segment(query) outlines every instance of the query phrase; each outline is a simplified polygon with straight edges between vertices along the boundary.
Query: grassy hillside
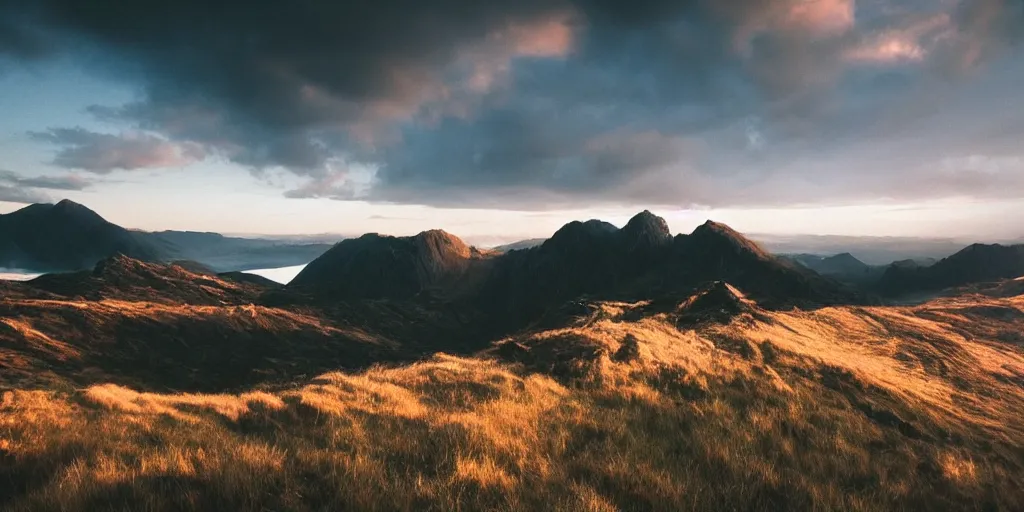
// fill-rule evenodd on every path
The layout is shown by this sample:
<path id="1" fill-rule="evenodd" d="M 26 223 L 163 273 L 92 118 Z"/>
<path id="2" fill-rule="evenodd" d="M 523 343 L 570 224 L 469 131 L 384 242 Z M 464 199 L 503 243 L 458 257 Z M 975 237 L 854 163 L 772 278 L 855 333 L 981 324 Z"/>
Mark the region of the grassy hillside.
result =
<path id="1" fill-rule="evenodd" d="M 350 373 L 329 373 L 285 389 L 264 388 L 238 394 L 154 394 L 105 383 L 67 391 L 11 389 L 0 400 L 0 506 L 14 510 L 346 509 L 367 510 L 768 510 L 791 509 L 846 510 L 1024 510 L 1024 353 L 1020 340 L 1024 298 L 959 297 L 907 308 L 837 307 L 813 311 L 767 312 L 737 295 L 738 309 L 725 322 L 694 322 L 694 304 L 595 303 L 588 314 L 561 328 L 509 338 L 473 358 L 440 354 L 415 364 Z"/>

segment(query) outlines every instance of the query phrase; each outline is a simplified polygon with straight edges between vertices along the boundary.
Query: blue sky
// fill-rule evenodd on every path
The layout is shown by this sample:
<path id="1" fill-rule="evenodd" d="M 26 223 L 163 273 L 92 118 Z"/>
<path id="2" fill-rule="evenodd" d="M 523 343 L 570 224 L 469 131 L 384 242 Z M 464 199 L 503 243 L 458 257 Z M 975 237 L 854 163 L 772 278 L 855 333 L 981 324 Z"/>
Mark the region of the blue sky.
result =
<path id="1" fill-rule="evenodd" d="M 149 230 L 184 229 L 260 234 L 388 232 L 401 235 L 439 226 L 467 238 L 504 240 L 546 235 L 568 220 L 597 217 L 621 224 L 639 209 L 650 208 L 683 232 L 711 217 L 746 232 L 934 236 L 992 240 L 1024 237 L 1024 87 L 1024 6 L 1016 0 L 795 0 L 686 3 L 646 0 L 621 5 L 593 0 L 481 4 L 447 0 L 428 6 L 396 0 L 356 13 L 332 2 L 284 11 L 259 1 L 242 14 L 226 3 L 189 1 L 143 7 L 111 1 L 108 9 L 84 9 L 76 1 L 44 0 L 33 6 L 0 0 L 0 69 L 0 210 L 6 213 L 31 202 L 70 198 L 125 226 Z"/>

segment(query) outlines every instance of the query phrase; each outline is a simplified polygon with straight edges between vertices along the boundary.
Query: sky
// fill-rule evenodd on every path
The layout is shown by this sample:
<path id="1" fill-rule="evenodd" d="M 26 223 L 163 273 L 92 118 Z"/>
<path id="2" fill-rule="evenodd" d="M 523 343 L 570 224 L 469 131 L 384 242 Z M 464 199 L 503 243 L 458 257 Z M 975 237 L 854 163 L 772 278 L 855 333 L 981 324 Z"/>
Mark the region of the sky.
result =
<path id="1" fill-rule="evenodd" d="M 524 0 L 513 2 L 466 0 L 284 3 L 216 0 L 138 1 L 0 0 L 0 212 L 68 197 L 127 227 L 150 230 L 187 229 L 241 234 L 358 233 L 373 231 L 404 235 L 437 226 L 468 238 L 506 240 L 548 235 L 568 220 L 598 218 L 621 224 L 642 208 L 664 216 L 675 231 L 687 231 L 709 217 L 747 232 L 1014 239 L 1024 232 L 1024 0 Z"/>

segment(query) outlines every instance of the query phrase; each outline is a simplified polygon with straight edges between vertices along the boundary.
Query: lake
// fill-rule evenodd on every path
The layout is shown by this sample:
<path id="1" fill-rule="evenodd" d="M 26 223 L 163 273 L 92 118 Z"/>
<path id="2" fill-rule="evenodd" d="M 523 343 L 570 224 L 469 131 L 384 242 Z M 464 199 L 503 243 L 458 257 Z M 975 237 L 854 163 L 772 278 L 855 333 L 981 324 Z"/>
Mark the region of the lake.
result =
<path id="1" fill-rule="evenodd" d="M 39 273 L 34 273 L 20 269 L 16 269 L 0 267 L 0 280 L 25 281 L 32 279 L 42 274 Z"/>
<path id="2" fill-rule="evenodd" d="M 306 264 L 294 266 L 275 268 L 248 270 L 244 272 L 248 273 L 258 275 L 282 284 L 287 284 L 306 267 Z M 0 280 L 24 281 L 32 279 L 42 274 L 34 273 L 19 269 L 4 268 L 0 266 Z"/>
<path id="3" fill-rule="evenodd" d="M 282 284 L 287 284 L 305 268 L 307 264 L 279 268 L 259 269 L 243 271 L 246 273 L 257 275 Z"/>

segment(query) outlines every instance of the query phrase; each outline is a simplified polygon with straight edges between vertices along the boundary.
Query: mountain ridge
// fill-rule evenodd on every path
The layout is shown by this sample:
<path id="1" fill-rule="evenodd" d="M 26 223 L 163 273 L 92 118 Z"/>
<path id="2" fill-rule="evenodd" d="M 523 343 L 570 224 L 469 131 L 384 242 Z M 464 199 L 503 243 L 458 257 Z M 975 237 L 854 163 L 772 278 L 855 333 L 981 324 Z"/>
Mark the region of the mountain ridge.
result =
<path id="1" fill-rule="evenodd" d="M 928 266 L 895 263 L 887 267 L 879 286 L 883 293 L 894 296 L 909 293 L 934 291 L 971 284 L 1002 279 L 1013 279 L 1024 275 L 1024 244 L 1012 245 L 974 243 L 955 253 Z"/>
<path id="2" fill-rule="evenodd" d="M 688 235 L 672 235 L 665 220 L 645 210 L 637 214 L 622 228 L 597 220 L 567 222 L 539 246 L 503 253 L 472 248 L 453 235 L 435 229 L 409 237 L 395 237 L 370 234 L 341 242 L 309 265 L 282 292 L 318 297 L 320 301 L 366 299 L 437 300 L 452 303 L 452 307 L 476 311 L 503 329 L 518 329 L 557 311 L 565 302 L 584 297 L 623 300 L 651 295 L 687 295 L 709 282 L 728 280 L 771 307 L 799 304 L 807 306 L 868 300 L 839 283 L 792 266 L 774 256 L 726 225 L 709 221 Z"/>
<path id="3" fill-rule="evenodd" d="M 0 267 L 45 272 L 90 270 L 101 260 L 120 254 L 148 262 L 196 261 L 220 272 L 289 266 L 306 263 L 328 249 L 328 244 L 290 243 L 276 240 L 254 239 L 227 237 L 218 233 L 168 230 L 156 232 L 127 229 L 110 222 L 84 205 L 65 199 L 53 204 L 41 203 L 33 204 L 7 214 L 0 214 Z"/>

